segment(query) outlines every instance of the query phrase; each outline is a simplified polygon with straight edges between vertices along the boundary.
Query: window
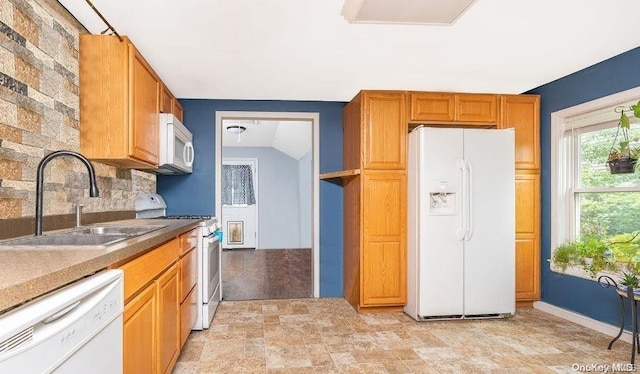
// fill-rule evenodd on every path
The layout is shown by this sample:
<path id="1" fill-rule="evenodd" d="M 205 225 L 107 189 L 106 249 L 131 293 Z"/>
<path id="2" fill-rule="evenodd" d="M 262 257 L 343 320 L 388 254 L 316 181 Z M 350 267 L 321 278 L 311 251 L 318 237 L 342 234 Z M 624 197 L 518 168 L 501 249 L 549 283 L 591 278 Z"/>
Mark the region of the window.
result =
<path id="1" fill-rule="evenodd" d="M 222 203 L 225 205 L 238 206 L 255 205 L 255 196 L 253 184 L 253 173 L 251 165 L 222 165 Z"/>
<path id="2" fill-rule="evenodd" d="M 566 242 L 584 240 L 588 238 L 604 239 L 609 243 L 627 241 L 640 231 L 640 170 L 632 174 L 611 174 L 606 162 L 618 129 L 619 114 L 613 110 L 618 105 L 628 106 L 636 102 L 640 96 L 640 91 L 636 89 L 620 94 L 584 104 L 552 114 L 552 217 L 551 253 L 560 245 Z M 640 140 L 640 119 L 631 118 L 632 125 L 629 134 L 632 142 Z M 623 259 L 627 261 L 635 255 L 639 245 L 626 248 L 629 253 L 621 254 L 616 253 L 615 261 Z M 573 268 L 569 274 L 590 278 L 591 274 Z M 552 266 L 555 271 L 559 268 Z"/>

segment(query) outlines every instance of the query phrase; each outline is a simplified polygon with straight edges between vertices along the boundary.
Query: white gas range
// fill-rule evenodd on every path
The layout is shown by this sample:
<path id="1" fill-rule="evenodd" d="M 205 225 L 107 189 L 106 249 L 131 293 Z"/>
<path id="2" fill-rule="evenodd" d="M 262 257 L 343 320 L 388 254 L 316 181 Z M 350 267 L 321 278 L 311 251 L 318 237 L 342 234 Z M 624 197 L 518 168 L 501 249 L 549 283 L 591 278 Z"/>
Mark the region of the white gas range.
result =
<path id="1" fill-rule="evenodd" d="M 168 219 L 198 219 L 203 220 L 199 223 L 200 233 L 200 238 L 198 246 L 198 316 L 192 330 L 200 330 L 208 328 L 222 297 L 222 289 L 221 248 L 217 234 L 220 226 L 216 217 L 201 215 L 184 215 L 166 216 L 167 205 L 161 195 L 148 193 L 139 193 L 135 201 L 136 218 L 141 219 L 159 218 Z"/>

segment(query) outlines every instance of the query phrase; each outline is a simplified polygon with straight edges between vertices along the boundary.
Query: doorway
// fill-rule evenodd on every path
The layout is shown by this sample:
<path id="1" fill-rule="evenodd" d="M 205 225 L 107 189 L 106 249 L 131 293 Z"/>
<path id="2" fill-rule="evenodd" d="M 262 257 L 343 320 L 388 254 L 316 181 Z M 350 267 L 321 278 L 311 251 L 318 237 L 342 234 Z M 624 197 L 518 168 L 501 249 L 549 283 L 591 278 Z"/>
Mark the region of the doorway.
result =
<path id="1" fill-rule="evenodd" d="M 319 297 L 319 222 L 318 193 L 319 113 L 261 112 L 216 112 L 216 181 L 216 211 L 222 222 L 223 238 L 223 299 L 232 300 L 303 297 Z M 247 184 L 239 185 L 242 173 L 253 176 L 255 202 L 250 198 L 245 201 L 243 196 L 230 204 L 230 194 L 245 193 Z M 237 185 L 230 193 L 228 184 L 222 192 L 224 182 L 234 178 Z M 251 216 L 256 217 L 252 223 Z M 239 283 L 242 287 L 239 293 Z"/>

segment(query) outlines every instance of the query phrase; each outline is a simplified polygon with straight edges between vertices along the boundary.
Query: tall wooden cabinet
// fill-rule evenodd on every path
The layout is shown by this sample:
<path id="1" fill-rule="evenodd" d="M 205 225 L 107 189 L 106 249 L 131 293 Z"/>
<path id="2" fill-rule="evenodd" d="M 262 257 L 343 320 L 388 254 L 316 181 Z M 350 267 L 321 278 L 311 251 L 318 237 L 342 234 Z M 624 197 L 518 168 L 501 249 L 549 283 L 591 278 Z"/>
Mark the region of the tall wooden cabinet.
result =
<path id="1" fill-rule="evenodd" d="M 430 126 L 493 128 L 515 128 L 516 210 L 516 299 L 519 306 L 529 306 L 540 297 L 540 182 L 539 95 L 504 95 L 431 92 L 371 91 L 360 91 L 344 108 L 344 122 L 343 171 L 320 175 L 325 179 L 342 178 L 344 197 L 344 297 L 359 311 L 400 309 L 406 302 L 406 224 L 406 187 L 408 125 L 426 124 Z"/>
<path id="2" fill-rule="evenodd" d="M 362 91 L 344 108 L 344 170 L 358 170 L 354 175 L 344 179 L 344 226 L 344 296 L 359 311 L 385 309 L 399 310 L 406 302 L 406 175 L 407 94 L 403 92 L 371 91 Z"/>
<path id="3" fill-rule="evenodd" d="M 519 306 L 531 306 L 533 302 L 540 299 L 540 152 L 539 129 L 539 112 L 540 98 L 536 95 L 500 95 L 500 119 L 498 123 L 498 128 L 515 128 L 516 146 L 515 154 L 516 162 L 516 298 Z"/>

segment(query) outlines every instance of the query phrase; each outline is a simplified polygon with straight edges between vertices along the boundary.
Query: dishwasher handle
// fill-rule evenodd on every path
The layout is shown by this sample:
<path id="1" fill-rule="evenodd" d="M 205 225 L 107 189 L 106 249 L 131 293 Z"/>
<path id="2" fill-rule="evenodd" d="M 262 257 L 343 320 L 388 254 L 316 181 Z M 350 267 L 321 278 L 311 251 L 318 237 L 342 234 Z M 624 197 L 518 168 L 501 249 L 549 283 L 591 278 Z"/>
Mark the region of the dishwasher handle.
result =
<path id="1" fill-rule="evenodd" d="M 63 317 L 74 310 L 80 305 L 81 301 L 76 301 L 76 302 L 66 307 L 50 316 L 46 318 L 41 322 L 44 324 L 48 324 L 54 322 Z"/>

